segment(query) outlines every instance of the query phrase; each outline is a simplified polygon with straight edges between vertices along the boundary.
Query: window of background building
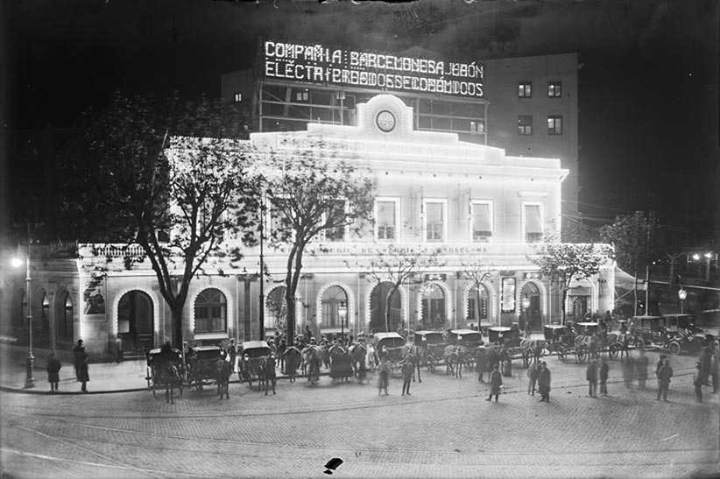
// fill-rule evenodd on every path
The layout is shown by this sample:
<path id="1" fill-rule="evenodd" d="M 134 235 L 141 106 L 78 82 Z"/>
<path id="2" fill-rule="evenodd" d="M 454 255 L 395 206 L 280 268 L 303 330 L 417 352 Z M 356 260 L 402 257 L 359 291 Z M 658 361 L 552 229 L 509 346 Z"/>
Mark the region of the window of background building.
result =
<path id="1" fill-rule="evenodd" d="M 548 135 L 562 135 L 562 116 L 558 115 L 552 115 L 548 117 L 547 121 L 548 129 Z"/>
<path id="2" fill-rule="evenodd" d="M 518 135 L 532 135 L 532 115 L 519 115 L 518 118 Z"/>
<path id="3" fill-rule="evenodd" d="M 485 122 L 483 119 L 479 119 L 474 121 L 470 121 L 470 130 L 471 132 L 484 133 L 485 131 Z"/>
<path id="4" fill-rule="evenodd" d="M 212 287 L 201 292 L 198 296 L 195 302 L 195 333 L 226 332 L 227 305 L 225 295 L 219 290 Z"/>
<path id="5" fill-rule="evenodd" d="M 543 233 L 541 211 L 541 205 L 537 204 L 525 204 L 523 207 L 523 222 L 525 238 L 525 242 L 529 243 L 540 242 L 543 237 Z"/>
<path id="6" fill-rule="evenodd" d="M 242 100 L 242 93 L 236 93 L 234 96 L 235 103 L 236 102 L 241 102 Z"/>
<path id="7" fill-rule="evenodd" d="M 385 199 L 376 201 L 376 210 L 375 214 L 376 224 L 376 237 L 378 240 L 389 241 L 393 241 L 397 239 L 397 214 L 398 204 L 397 200 Z"/>
<path id="8" fill-rule="evenodd" d="M 445 202 L 435 201 L 427 201 L 425 204 L 425 222 L 426 240 L 430 242 L 442 242 L 445 238 L 445 220 L 446 216 L 445 211 Z"/>
<path id="9" fill-rule="evenodd" d="M 521 98 L 531 98 L 532 96 L 532 83 L 530 82 L 520 82 L 518 85 L 518 97 Z"/>
<path id="10" fill-rule="evenodd" d="M 329 218 L 335 224 L 344 222 L 346 213 L 346 204 L 344 200 L 336 200 L 329 202 L 330 206 L 326 212 L 326 218 Z M 344 225 L 327 229 L 325 232 L 325 237 L 327 241 L 337 242 L 344 241 L 345 237 L 345 231 L 346 227 Z"/>
<path id="11" fill-rule="evenodd" d="M 485 242 L 489 241 L 493 234 L 491 210 L 491 204 L 486 202 L 473 202 L 471 206 L 472 228 L 472 241 L 477 242 Z"/>
<path id="12" fill-rule="evenodd" d="M 296 91 L 296 93 L 295 98 L 296 102 L 307 102 L 309 99 L 309 94 L 308 90 L 303 90 L 301 91 Z"/>
<path id="13" fill-rule="evenodd" d="M 557 81 L 559 82 L 549 82 L 548 85 L 548 97 L 554 98 L 558 98 L 562 96 L 562 82 Z"/>

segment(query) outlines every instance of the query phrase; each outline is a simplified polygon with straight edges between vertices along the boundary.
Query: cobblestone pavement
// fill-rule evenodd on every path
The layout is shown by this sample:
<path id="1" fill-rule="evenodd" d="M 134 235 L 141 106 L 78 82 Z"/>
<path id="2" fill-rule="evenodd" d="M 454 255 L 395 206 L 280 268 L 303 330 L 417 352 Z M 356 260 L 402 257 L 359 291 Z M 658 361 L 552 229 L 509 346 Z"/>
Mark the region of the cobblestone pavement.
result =
<path id="1" fill-rule="evenodd" d="M 229 400 L 219 400 L 212 389 L 188 390 L 172 405 L 146 391 L 96 395 L 34 395 L 0 392 L 3 473 L 11 477 L 250 477 L 326 477 L 324 465 L 335 456 L 345 461 L 333 472 L 336 477 L 642 477 L 700 477 L 720 474 L 718 463 L 720 428 L 718 395 L 706 394 L 706 403 L 696 404 L 691 384 L 695 357 L 673 357 L 675 373 L 668 402 L 657 401 L 654 380 L 643 390 L 622 384 L 619 361 L 611 361 L 609 397 L 587 398 L 584 365 L 546 358 L 554 378 L 550 404 L 527 395 L 525 370 L 515 369 L 513 378 L 505 378 L 505 387 L 498 403 L 485 401 L 489 389 L 471 373 L 460 379 L 423 372 L 423 383 L 412 383 L 412 396 L 400 397 L 401 379 L 391 379 L 389 396 L 378 396 L 372 377 L 365 383 L 334 383 L 326 376 L 314 387 L 301 378 L 295 383 L 279 381 L 276 394 L 267 396 L 246 384 L 231 383 Z M 651 366 L 657 358 L 649 352 Z"/>

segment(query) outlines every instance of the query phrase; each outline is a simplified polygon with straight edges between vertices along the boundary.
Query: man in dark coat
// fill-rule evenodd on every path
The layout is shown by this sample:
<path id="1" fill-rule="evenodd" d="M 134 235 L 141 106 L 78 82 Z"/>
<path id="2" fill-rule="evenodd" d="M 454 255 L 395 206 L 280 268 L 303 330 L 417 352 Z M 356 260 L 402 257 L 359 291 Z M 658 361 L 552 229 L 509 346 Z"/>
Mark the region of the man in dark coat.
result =
<path id="1" fill-rule="evenodd" d="M 47 367 L 48 379 L 51 388 L 51 392 L 58 391 L 59 379 L 59 371 L 61 368 L 61 363 L 57 358 L 54 352 L 50 352 L 48 359 Z"/>
<path id="2" fill-rule="evenodd" d="M 541 396 L 541 402 L 549 402 L 549 396 L 551 389 L 551 374 L 549 370 L 545 361 L 540 364 L 540 369 L 538 375 L 538 390 Z"/>
<path id="3" fill-rule="evenodd" d="M 589 390 L 589 397 L 595 397 L 597 388 L 598 376 L 598 366 L 595 360 L 591 360 L 588 364 L 586 371 L 586 379 L 588 382 Z"/>
<path id="4" fill-rule="evenodd" d="M 85 350 L 82 339 L 78 339 L 76 346 L 73 348 L 74 366 L 76 375 L 76 379 L 80 380 L 79 379 L 79 368 L 84 360 Z"/>
<path id="5" fill-rule="evenodd" d="M 657 400 L 660 400 L 662 396 L 664 401 L 667 401 L 667 396 L 669 389 L 670 382 L 673 375 L 673 370 L 669 364 L 669 360 L 664 358 L 662 365 L 658 368 L 657 375 L 659 387 L 658 391 Z"/>
<path id="6" fill-rule="evenodd" d="M 607 395 L 607 382 L 609 374 L 609 366 L 604 357 L 600 364 L 599 369 L 600 391 L 602 395 Z"/>
<path id="7" fill-rule="evenodd" d="M 534 363 L 529 366 L 528 370 L 527 375 L 529 379 L 528 390 L 528 395 L 534 396 L 536 388 L 536 384 L 539 376 L 540 370 L 540 364 Z"/>
<path id="8" fill-rule="evenodd" d="M 497 402 L 502 384 L 502 376 L 497 365 L 495 365 L 492 372 L 490 376 L 490 384 L 491 388 L 489 396 L 485 401 L 491 401 L 494 394 L 496 403 Z"/>
<path id="9" fill-rule="evenodd" d="M 479 346 L 476 351 L 476 369 L 478 373 L 478 381 L 482 383 L 484 382 L 483 376 L 485 371 L 487 367 L 486 360 L 486 350 L 484 346 Z"/>

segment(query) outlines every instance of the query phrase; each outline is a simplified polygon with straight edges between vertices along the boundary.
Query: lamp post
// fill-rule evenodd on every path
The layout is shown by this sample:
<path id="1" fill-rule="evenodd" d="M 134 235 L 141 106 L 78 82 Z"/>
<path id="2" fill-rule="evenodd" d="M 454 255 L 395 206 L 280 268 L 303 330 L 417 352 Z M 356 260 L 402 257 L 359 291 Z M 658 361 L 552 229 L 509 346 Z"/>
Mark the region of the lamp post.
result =
<path id="1" fill-rule="evenodd" d="M 344 332 L 344 328 L 345 322 L 347 315 L 347 308 L 345 302 L 340 302 L 337 310 L 341 325 L 341 341 L 343 345 L 345 343 Z"/>
<path id="2" fill-rule="evenodd" d="M 30 263 L 30 240 L 28 239 L 25 261 L 26 271 L 26 294 L 27 316 L 26 316 L 28 328 L 29 339 L 28 354 L 26 362 L 26 377 L 25 388 L 33 388 L 35 381 L 33 375 L 34 362 L 33 347 L 33 331 L 31 303 L 31 286 Z M 21 267 L 23 262 L 21 258 L 13 258 L 12 263 L 14 267 Z"/>
<path id="3" fill-rule="evenodd" d="M 687 291 L 683 288 L 681 287 L 678 291 L 678 295 L 680 302 L 680 313 L 683 314 L 683 310 L 684 302 L 687 296 Z"/>

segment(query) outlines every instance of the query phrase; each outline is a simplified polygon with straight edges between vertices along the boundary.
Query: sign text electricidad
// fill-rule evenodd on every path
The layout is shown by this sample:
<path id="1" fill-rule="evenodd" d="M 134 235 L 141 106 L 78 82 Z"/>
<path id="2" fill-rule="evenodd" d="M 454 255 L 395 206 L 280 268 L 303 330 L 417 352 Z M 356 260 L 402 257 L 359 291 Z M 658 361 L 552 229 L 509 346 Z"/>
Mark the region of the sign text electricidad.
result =
<path id="1" fill-rule="evenodd" d="M 401 90 L 417 91 L 476 97 L 483 97 L 484 65 L 473 63 L 457 63 L 410 57 L 327 48 L 320 45 L 300 45 L 267 41 L 265 45 L 264 72 L 266 78 L 276 78 L 318 83 L 327 83 Z"/>

